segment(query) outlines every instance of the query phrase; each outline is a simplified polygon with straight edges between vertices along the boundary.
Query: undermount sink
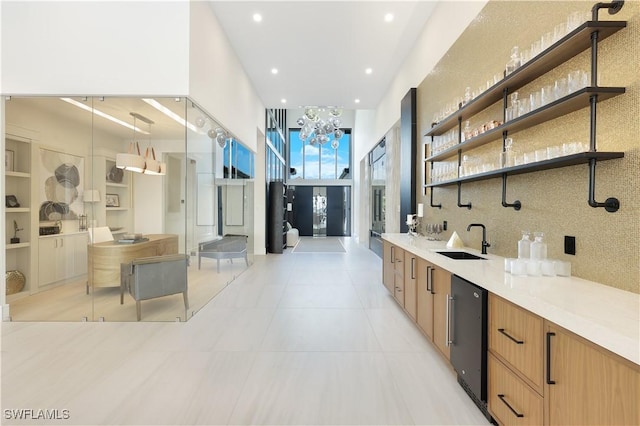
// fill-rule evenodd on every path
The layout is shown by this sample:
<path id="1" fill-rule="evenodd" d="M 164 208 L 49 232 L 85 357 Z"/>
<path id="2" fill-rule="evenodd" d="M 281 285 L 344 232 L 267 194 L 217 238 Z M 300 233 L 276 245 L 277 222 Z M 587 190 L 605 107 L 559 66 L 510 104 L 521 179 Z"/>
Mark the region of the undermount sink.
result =
<path id="1" fill-rule="evenodd" d="M 473 254 L 461 251 L 437 251 L 437 253 L 456 260 L 485 260 L 487 259 Z"/>

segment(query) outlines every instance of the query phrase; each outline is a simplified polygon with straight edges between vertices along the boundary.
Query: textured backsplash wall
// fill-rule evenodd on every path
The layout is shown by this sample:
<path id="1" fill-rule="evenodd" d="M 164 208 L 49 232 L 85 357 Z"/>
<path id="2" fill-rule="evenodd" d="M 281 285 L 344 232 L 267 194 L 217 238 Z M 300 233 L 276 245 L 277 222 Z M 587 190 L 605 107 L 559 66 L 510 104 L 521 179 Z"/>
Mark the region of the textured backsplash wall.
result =
<path id="1" fill-rule="evenodd" d="M 469 247 L 480 248 L 481 234 L 478 229 L 466 232 L 467 224 L 478 222 L 485 224 L 491 245 L 488 252 L 507 257 L 516 257 L 521 230 L 545 232 L 549 258 L 568 260 L 572 263 L 573 275 L 640 294 L 640 70 L 640 2 L 627 2 L 616 16 L 601 10 L 600 20 L 626 20 L 628 26 L 600 43 L 598 67 L 599 86 L 626 86 L 626 94 L 597 104 L 597 151 L 624 151 L 624 159 L 599 162 L 596 171 L 596 200 L 602 202 L 609 197 L 619 198 L 621 209 L 614 214 L 588 205 L 588 168 L 587 164 L 509 177 L 507 185 L 507 201 L 521 200 L 523 208 L 519 211 L 501 206 L 501 178 L 462 184 L 461 201 L 473 203 L 472 209 L 457 208 L 457 186 L 434 188 L 434 203 L 442 203 L 442 209 L 429 208 L 429 194 L 419 188 L 418 201 L 425 204 L 425 223 L 447 221 L 450 229 L 442 235 L 447 239 L 455 229 Z M 589 12 L 594 2 L 534 2 L 490 1 L 418 88 L 418 119 L 419 145 L 429 141 L 423 135 L 430 129 L 434 114 L 456 97 L 462 97 L 466 87 L 476 90 L 505 69 L 513 45 L 527 50 L 533 41 L 550 31 L 573 11 Z M 511 135 L 516 151 L 526 152 L 567 142 L 589 142 L 589 108 L 584 109 Z M 587 50 L 519 90 L 521 97 L 554 82 L 574 70 L 590 71 L 590 51 Z M 498 161 L 502 145 L 501 138 L 489 144 L 465 153 L 483 162 Z M 502 118 L 501 101 L 469 120 L 472 128 L 489 120 Z M 576 256 L 564 254 L 564 235 L 576 236 Z M 424 183 L 424 161 L 418 157 L 419 183 Z"/>

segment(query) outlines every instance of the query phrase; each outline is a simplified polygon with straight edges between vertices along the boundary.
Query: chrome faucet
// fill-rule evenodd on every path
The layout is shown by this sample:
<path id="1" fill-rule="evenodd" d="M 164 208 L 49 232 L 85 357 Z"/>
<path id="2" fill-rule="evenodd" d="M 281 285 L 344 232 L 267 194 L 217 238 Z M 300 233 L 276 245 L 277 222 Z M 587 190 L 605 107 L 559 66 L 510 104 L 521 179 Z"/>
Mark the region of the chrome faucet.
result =
<path id="1" fill-rule="evenodd" d="M 487 254 L 487 248 L 491 246 L 490 245 L 486 240 L 486 227 L 482 224 L 477 223 L 473 223 L 469 225 L 468 224 L 467 231 L 470 231 L 472 227 L 481 227 L 482 229 L 482 248 L 481 253 L 483 254 Z"/>

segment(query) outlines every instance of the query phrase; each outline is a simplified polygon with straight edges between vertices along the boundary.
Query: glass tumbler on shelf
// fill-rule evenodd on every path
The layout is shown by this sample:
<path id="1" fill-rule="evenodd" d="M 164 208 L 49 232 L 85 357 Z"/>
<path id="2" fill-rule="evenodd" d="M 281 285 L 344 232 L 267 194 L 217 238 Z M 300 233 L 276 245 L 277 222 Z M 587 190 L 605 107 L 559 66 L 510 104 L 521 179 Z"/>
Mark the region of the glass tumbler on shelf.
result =
<path id="1" fill-rule="evenodd" d="M 518 102 L 518 110 L 517 117 L 519 117 L 525 115 L 530 112 L 530 103 L 526 100 L 521 100 L 519 101 Z"/>
<path id="2" fill-rule="evenodd" d="M 582 24 L 583 14 L 583 12 L 578 11 L 574 11 L 568 15 L 566 23 L 566 30 L 567 32 L 571 32 Z"/>
<path id="3" fill-rule="evenodd" d="M 567 79 L 563 77 L 555 81 L 554 88 L 554 95 L 555 99 L 559 99 L 565 96 L 569 93 L 568 90 L 568 84 Z"/>
<path id="4" fill-rule="evenodd" d="M 555 99 L 554 94 L 554 90 L 552 85 L 545 85 L 541 90 L 541 104 L 544 105 L 548 104 L 554 101 Z"/>
<path id="5" fill-rule="evenodd" d="M 588 85 L 587 72 L 576 70 L 569 73 L 567 77 L 567 89 L 569 93 L 577 91 Z"/>
<path id="6" fill-rule="evenodd" d="M 541 107 L 541 93 L 538 91 L 531 93 L 529 97 L 530 110 L 532 111 L 537 109 L 537 108 Z"/>
<path id="7" fill-rule="evenodd" d="M 564 22 L 557 24 L 554 28 L 554 33 L 553 38 L 554 42 L 556 42 L 563 38 L 566 34 L 567 24 L 566 22 Z"/>

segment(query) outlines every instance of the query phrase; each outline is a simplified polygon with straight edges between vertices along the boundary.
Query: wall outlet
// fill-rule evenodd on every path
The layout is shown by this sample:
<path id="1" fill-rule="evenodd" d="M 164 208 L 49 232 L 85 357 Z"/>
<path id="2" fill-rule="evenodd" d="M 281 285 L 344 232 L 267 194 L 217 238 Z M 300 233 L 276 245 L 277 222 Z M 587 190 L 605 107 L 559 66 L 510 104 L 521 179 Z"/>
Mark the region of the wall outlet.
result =
<path id="1" fill-rule="evenodd" d="M 564 239 L 564 252 L 565 254 L 574 255 L 576 254 L 576 240 L 575 236 L 565 236 Z"/>

